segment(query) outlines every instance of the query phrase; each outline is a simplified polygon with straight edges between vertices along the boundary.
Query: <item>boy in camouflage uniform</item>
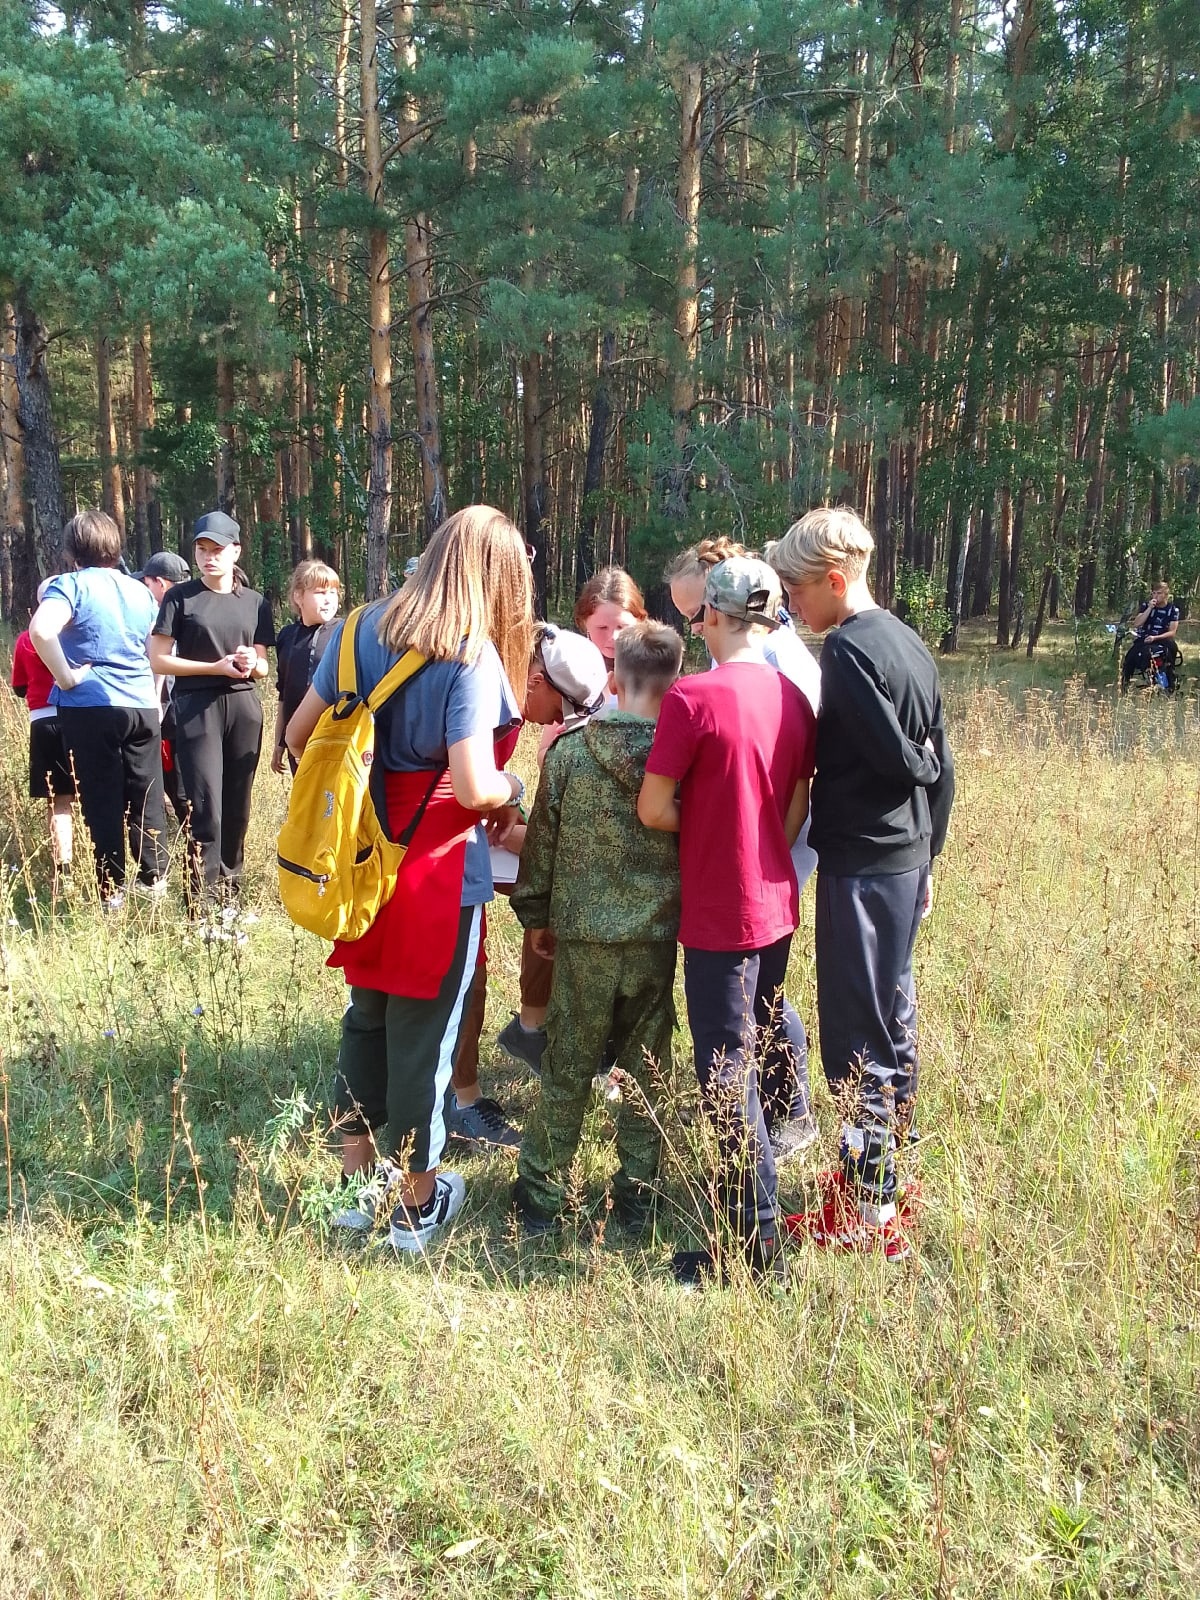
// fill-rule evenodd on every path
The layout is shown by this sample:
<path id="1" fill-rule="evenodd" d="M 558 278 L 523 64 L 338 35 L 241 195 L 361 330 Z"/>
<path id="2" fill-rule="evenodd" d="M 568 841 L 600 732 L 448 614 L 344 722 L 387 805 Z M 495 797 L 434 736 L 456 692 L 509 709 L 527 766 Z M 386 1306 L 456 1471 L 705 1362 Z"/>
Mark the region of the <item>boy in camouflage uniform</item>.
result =
<path id="1" fill-rule="evenodd" d="M 662 1148 L 654 1114 L 656 1074 L 669 1065 L 679 908 L 677 841 L 641 826 L 635 811 L 659 706 L 681 668 L 682 642 L 672 628 L 645 620 L 617 635 L 614 674 L 618 706 L 558 739 L 546 757 L 510 903 L 539 952 L 555 960 L 539 1095 L 522 1140 L 513 1200 L 528 1232 L 553 1228 L 562 1214 L 565 1177 L 577 1151 L 591 1087 L 611 1039 L 617 1071 L 633 1081 L 618 1110 L 616 1139 L 621 1164 L 613 1184 L 614 1215 L 624 1226 L 641 1226 L 648 1218 Z"/>

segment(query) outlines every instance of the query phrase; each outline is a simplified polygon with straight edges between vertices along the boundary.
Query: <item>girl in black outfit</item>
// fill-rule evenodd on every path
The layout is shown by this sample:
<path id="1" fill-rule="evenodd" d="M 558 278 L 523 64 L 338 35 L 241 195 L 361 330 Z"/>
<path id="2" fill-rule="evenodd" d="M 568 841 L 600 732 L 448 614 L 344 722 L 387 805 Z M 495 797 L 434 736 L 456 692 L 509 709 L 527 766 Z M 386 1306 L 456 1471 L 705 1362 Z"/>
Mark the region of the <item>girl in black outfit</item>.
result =
<path id="1" fill-rule="evenodd" d="M 279 695 L 271 767 L 277 773 L 283 773 L 285 759 L 294 775 L 298 763 L 286 748 L 284 735 L 287 724 L 307 692 L 334 629 L 341 596 L 340 580 L 335 570 L 320 560 L 309 559 L 301 562 L 293 572 L 288 589 L 289 604 L 297 619 L 282 627 L 276 642 L 277 683 Z"/>
<path id="2" fill-rule="evenodd" d="M 268 674 L 267 648 L 274 644 L 273 620 L 265 597 L 244 585 L 236 565 L 240 554 L 240 528 L 234 520 L 218 510 L 201 517 L 195 525 L 195 558 L 202 577 L 173 587 L 164 598 L 150 643 L 150 660 L 155 672 L 175 676 L 176 758 L 190 807 L 192 897 L 212 902 L 235 897 L 239 890 L 252 787 L 262 744 L 263 714 L 254 683 Z"/>

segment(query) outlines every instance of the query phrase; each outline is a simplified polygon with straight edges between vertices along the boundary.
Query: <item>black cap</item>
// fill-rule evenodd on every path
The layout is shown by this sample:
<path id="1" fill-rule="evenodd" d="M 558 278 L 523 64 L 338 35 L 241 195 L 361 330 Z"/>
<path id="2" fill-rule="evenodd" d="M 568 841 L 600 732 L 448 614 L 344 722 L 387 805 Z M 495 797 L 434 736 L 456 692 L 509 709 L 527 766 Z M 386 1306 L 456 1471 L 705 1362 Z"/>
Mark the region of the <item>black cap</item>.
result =
<path id="1" fill-rule="evenodd" d="M 143 569 L 133 574 L 135 578 L 140 580 L 148 578 L 160 579 L 172 585 L 184 582 L 190 577 L 191 568 L 182 556 L 170 551 L 161 551 L 151 555 Z"/>
<path id="2" fill-rule="evenodd" d="M 240 528 L 238 523 L 224 512 L 217 510 L 205 514 L 196 521 L 193 535 L 194 541 L 204 537 L 219 545 L 226 546 L 240 542 Z"/>

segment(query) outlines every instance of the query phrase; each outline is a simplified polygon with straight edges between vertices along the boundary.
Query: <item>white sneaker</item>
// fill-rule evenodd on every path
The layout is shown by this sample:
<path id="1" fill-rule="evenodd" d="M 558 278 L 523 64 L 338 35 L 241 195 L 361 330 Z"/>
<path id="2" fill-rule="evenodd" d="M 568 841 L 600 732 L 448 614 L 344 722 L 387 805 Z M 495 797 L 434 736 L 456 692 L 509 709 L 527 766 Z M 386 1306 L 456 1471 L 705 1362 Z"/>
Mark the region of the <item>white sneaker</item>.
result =
<path id="1" fill-rule="evenodd" d="M 330 1225 L 335 1228 L 355 1232 L 369 1232 L 373 1230 L 380 1215 L 387 1209 L 393 1193 L 403 1181 L 403 1172 L 390 1161 L 382 1160 L 377 1163 L 372 1176 L 360 1186 L 355 1200 L 335 1213 L 330 1220 Z M 348 1190 L 353 1190 L 353 1179 L 346 1186 Z"/>
<path id="2" fill-rule="evenodd" d="M 445 1171 L 437 1175 L 433 1194 L 427 1205 L 418 1211 L 401 1204 L 391 1213 L 390 1240 L 396 1252 L 423 1253 L 434 1236 L 454 1219 L 462 1208 L 466 1194 L 465 1180 L 457 1172 Z"/>
<path id="3" fill-rule="evenodd" d="M 117 913 L 123 909 L 125 902 L 125 896 L 123 892 L 118 890 L 111 893 L 103 899 L 103 910 L 107 913 Z"/>
<path id="4" fill-rule="evenodd" d="M 129 887 L 132 894 L 139 898 L 154 902 L 160 901 L 166 897 L 169 889 L 169 883 L 167 877 L 163 876 L 151 883 L 145 883 L 138 879 L 133 880 Z"/>

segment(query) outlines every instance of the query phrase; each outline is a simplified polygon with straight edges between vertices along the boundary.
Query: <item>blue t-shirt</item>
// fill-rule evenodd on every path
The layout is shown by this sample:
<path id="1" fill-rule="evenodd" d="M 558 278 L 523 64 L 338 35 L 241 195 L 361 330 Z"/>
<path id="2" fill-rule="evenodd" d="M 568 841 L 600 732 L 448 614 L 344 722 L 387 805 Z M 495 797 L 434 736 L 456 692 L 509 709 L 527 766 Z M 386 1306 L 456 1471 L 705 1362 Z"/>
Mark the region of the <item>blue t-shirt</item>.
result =
<path id="1" fill-rule="evenodd" d="M 158 609 L 146 586 L 115 569 L 94 566 L 55 576 L 49 583 L 42 598 L 65 602 L 72 613 L 59 638 L 68 662 L 73 666 L 91 665 L 92 670 L 71 690 L 54 689 L 51 703 L 76 708 L 105 706 L 132 709 L 153 709 L 159 705 L 147 652 L 147 640 Z"/>
<path id="2" fill-rule="evenodd" d="M 456 661 L 430 662 L 380 710 L 376 720 L 376 755 L 387 771 L 432 771 L 447 765 L 447 747 L 471 736 L 491 736 L 520 720 L 520 710 L 495 647 L 488 641 L 475 662 L 469 665 Z M 386 600 L 368 607 L 360 620 L 355 639 L 360 688 L 368 693 L 400 658 L 379 640 L 377 628 Z M 488 903 L 494 895 L 487 839 L 480 825 L 467 846 L 462 901 L 463 907 Z M 312 681 L 313 690 L 329 705 L 336 701 L 338 690 L 338 662 L 343 624 L 339 622 L 331 635 Z"/>

